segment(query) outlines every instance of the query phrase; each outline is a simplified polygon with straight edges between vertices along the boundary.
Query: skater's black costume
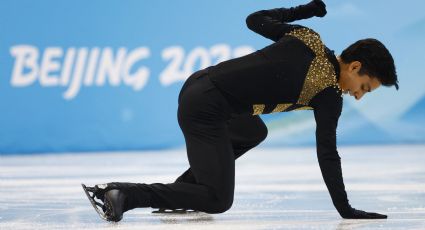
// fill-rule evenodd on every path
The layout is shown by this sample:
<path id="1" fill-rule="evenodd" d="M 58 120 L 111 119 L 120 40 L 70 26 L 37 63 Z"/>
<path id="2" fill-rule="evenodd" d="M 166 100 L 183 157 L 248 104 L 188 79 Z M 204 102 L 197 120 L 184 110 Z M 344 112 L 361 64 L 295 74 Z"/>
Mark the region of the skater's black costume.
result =
<path id="1" fill-rule="evenodd" d="M 340 161 L 336 146 L 336 129 L 342 106 L 341 92 L 337 83 L 339 76 L 339 65 L 334 53 L 324 46 L 318 34 L 312 30 L 303 26 L 287 24 L 296 20 L 317 16 L 321 13 L 311 7 L 316 1 L 309 4 L 293 8 L 281 8 L 256 12 L 248 16 L 247 24 L 250 29 L 274 41 L 271 45 L 246 56 L 224 62 L 195 73 L 186 81 L 179 95 L 178 121 L 185 138 L 190 168 L 173 183 L 163 184 L 108 183 L 108 189 L 118 189 L 127 195 L 123 210 L 128 210 L 139 207 L 147 207 L 173 209 L 190 209 L 210 213 L 220 213 L 229 209 L 233 203 L 235 175 L 235 159 L 263 141 L 267 135 L 267 128 L 258 115 L 267 113 L 288 111 L 304 109 L 313 110 L 317 126 L 316 133 L 317 153 L 321 171 L 335 207 L 342 214 L 351 210 L 344 187 Z"/>

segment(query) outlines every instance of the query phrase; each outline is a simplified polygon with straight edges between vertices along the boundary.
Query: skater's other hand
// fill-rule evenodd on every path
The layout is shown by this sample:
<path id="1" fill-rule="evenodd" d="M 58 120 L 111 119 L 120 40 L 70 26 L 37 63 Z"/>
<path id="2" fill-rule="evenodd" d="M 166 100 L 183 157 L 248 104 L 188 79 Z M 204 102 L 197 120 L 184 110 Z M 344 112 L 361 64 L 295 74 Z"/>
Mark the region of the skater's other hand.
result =
<path id="1" fill-rule="evenodd" d="M 320 17 L 324 17 L 327 13 L 326 7 L 325 3 L 321 0 L 313 0 L 309 3 L 305 5 L 310 8 L 315 14 L 315 16 Z"/>
<path id="2" fill-rule="evenodd" d="M 341 213 L 341 217 L 345 218 L 346 219 L 386 219 L 387 217 L 387 215 L 379 214 L 380 213 L 367 212 L 360 210 L 356 210 L 358 209 L 351 208 L 351 210 L 347 212 Z"/>

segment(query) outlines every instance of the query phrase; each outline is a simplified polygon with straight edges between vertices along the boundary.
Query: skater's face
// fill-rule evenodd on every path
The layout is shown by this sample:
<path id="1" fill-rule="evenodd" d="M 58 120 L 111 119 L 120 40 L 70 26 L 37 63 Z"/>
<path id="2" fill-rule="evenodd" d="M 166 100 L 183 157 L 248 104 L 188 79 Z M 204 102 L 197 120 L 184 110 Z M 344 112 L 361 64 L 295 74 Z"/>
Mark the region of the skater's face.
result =
<path id="1" fill-rule="evenodd" d="M 377 78 L 366 74 L 359 74 L 359 70 L 361 69 L 361 62 L 355 61 L 347 64 L 342 64 L 341 69 L 339 84 L 344 94 L 349 94 L 354 97 L 359 100 L 366 94 L 372 92 L 382 85 Z"/>

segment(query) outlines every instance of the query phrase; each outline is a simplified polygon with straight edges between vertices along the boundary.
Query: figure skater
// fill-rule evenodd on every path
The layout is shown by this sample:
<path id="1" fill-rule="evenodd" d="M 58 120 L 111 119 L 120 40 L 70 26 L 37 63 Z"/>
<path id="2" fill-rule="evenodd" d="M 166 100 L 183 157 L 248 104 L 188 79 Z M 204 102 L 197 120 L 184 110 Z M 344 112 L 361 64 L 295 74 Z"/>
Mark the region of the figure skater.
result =
<path id="1" fill-rule="evenodd" d="M 267 135 L 267 127 L 258 115 L 279 112 L 286 112 L 300 110 L 312 110 L 316 123 L 317 156 L 324 181 L 329 191 L 333 204 L 342 218 L 355 219 L 374 219 L 387 218 L 386 215 L 358 210 L 350 206 L 343 181 L 340 158 L 336 144 L 336 131 L 343 104 L 342 94 L 348 94 L 359 100 L 366 94 L 373 92 L 382 85 L 399 87 L 394 62 L 392 56 L 382 43 L 375 39 L 365 39 L 357 41 L 344 50 L 338 57 L 324 45 L 318 33 L 307 27 L 289 23 L 314 16 L 323 17 L 327 13 L 325 4 L 320 0 L 314 0 L 307 4 L 289 8 L 279 8 L 255 12 L 247 17 L 246 22 L 249 29 L 273 41 L 271 45 L 248 55 L 223 62 L 196 72 L 189 77 L 181 89 L 178 100 L 178 122 L 184 135 L 190 167 L 174 183 L 164 184 L 125 183 L 115 182 L 88 187 L 83 186 L 92 204 L 103 218 L 109 221 L 121 221 L 124 212 L 135 208 L 150 207 L 164 210 L 193 210 L 208 213 L 223 213 L 231 207 L 234 199 L 235 171 L 235 160 L 264 140 Z"/>

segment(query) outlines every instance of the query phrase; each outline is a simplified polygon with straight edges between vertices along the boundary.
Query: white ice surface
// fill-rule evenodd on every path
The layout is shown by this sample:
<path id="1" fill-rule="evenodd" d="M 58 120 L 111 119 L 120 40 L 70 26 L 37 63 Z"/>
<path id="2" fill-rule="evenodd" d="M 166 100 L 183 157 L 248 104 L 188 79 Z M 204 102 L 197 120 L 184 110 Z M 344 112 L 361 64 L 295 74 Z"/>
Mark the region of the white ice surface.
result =
<path id="1" fill-rule="evenodd" d="M 320 173 L 314 148 L 290 149 L 256 149 L 249 152 L 236 162 L 236 184 L 235 199 L 232 209 L 222 214 L 151 214 L 152 209 L 148 208 L 132 210 L 125 214 L 123 220 L 117 224 L 108 223 L 98 217 L 82 191 L 80 183 L 91 185 L 113 181 L 152 183 L 156 182 L 167 183 L 171 182 L 188 167 L 185 150 L 154 152 L 129 152 L 47 155 L 9 156 L 0 156 L 0 229 L 170 229 L 425 229 L 425 146 L 364 146 L 338 148 L 342 159 L 344 178 L 350 201 L 354 208 L 384 213 L 390 217 L 386 220 L 342 220 L 333 207 Z"/>

